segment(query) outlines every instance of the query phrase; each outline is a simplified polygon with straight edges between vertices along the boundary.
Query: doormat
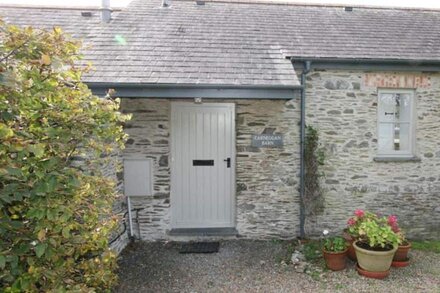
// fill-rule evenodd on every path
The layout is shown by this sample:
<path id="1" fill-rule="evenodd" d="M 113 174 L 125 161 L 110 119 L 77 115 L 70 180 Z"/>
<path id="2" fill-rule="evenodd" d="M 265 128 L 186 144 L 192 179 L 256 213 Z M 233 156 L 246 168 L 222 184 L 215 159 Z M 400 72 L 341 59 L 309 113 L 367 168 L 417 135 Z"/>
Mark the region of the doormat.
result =
<path id="1" fill-rule="evenodd" d="M 215 253 L 219 251 L 220 242 L 190 242 L 188 243 L 183 243 L 180 248 L 179 253 Z"/>

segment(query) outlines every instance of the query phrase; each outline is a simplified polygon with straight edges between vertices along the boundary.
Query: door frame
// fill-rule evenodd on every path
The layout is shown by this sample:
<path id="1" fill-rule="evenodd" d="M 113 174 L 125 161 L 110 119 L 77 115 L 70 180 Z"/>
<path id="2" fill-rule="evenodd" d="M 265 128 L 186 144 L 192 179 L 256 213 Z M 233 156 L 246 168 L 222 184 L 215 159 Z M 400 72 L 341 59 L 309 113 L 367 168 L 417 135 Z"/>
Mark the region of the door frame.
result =
<path id="1" fill-rule="evenodd" d="M 184 107 L 192 107 L 196 108 L 203 107 L 222 107 L 226 106 L 231 109 L 232 115 L 231 123 L 232 123 L 232 142 L 231 164 L 234 168 L 231 168 L 231 190 L 230 190 L 232 198 L 231 203 L 231 214 L 233 227 L 235 228 L 237 223 L 236 206 L 236 118 L 235 103 L 217 103 L 205 102 L 201 103 L 176 101 L 171 101 L 171 104 L 169 113 L 170 137 L 169 141 L 170 163 L 170 229 L 181 229 L 183 228 L 176 227 L 175 220 L 173 217 L 173 204 L 177 195 L 176 191 L 174 190 L 175 182 L 174 184 L 173 165 L 174 161 L 173 156 L 173 127 L 172 123 L 173 117 L 172 118 L 173 108 Z M 194 227 L 195 229 L 199 229 L 198 227 Z M 199 228 L 202 229 L 207 229 L 205 228 Z"/>

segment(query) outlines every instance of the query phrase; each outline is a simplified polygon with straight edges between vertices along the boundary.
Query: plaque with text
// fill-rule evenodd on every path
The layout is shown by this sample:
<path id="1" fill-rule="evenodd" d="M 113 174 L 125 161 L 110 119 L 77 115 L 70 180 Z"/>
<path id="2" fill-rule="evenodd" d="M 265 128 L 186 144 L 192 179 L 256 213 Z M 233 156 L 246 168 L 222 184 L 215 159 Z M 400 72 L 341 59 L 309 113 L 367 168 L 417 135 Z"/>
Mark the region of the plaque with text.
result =
<path id="1" fill-rule="evenodd" d="M 277 134 L 256 134 L 252 136 L 252 141 L 251 146 L 260 148 L 265 147 L 282 147 L 283 145 L 283 135 Z"/>

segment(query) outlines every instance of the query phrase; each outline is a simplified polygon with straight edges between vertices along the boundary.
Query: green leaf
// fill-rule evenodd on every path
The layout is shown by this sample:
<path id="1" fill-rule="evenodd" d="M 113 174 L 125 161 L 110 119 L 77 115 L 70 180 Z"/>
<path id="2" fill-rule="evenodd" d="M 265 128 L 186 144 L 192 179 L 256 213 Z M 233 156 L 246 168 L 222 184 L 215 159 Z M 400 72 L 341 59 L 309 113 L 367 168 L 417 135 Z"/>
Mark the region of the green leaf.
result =
<path id="1" fill-rule="evenodd" d="M 45 150 L 45 146 L 42 144 L 37 144 L 35 145 L 30 145 L 28 148 L 29 151 L 33 153 L 37 158 L 41 158 L 44 154 Z"/>
<path id="2" fill-rule="evenodd" d="M 48 220 L 54 220 L 58 214 L 58 211 L 54 209 L 49 209 L 48 208 L 47 213 L 46 215 Z"/>
<path id="3" fill-rule="evenodd" d="M 63 237 L 68 238 L 70 237 L 70 229 L 69 227 L 65 227 L 62 229 L 62 233 Z"/>
<path id="4" fill-rule="evenodd" d="M 44 253 L 46 251 L 47 245 L 46 243 L 40 243 L 35 246 L 35 252 L 37 257 L 40 258 Z"/>
<path id="5" fill-rule="evenodd" d="M 46 231 L 45 229 L 41 229 L 37 234 L 37 236 L 38 240 L 42 241 L 45 240 L 46 236 Z"/>
<path id="6" fill-rule="evenodd" d="M 47 184 L 47 192 L 53 192 L 56 188 L 58 181 L 57 183 L 57 178 L 55 176 L 51 176 L 48 181 Z"/>
<path id="7" fill-rule="evenodd" d="M 23 176 L 22 170 L 20 168 L 16 168 L 8 167 L 7 170 L 8 174 L 15 177 L 19 177 Z"/>
<path id="8" fill-rule="evenodd" d="M 2 255 L 0 255 L 0 269 L 4 269 L 6 264 L 6 258 Z"/>

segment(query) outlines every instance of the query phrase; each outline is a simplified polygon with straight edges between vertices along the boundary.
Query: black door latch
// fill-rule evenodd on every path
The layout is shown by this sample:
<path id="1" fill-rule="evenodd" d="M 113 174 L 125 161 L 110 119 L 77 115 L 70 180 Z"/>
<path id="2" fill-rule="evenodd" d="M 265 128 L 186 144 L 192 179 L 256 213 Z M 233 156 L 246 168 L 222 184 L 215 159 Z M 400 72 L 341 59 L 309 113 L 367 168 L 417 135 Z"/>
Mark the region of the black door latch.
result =
<path id="1" fill-rule="evenodd" d="M 231 166 L 231 158 L 228 158 L 224 160 L 227 164 L 227 168 L 230 168 Z"/>

